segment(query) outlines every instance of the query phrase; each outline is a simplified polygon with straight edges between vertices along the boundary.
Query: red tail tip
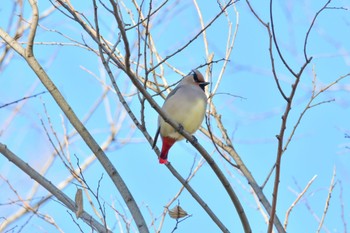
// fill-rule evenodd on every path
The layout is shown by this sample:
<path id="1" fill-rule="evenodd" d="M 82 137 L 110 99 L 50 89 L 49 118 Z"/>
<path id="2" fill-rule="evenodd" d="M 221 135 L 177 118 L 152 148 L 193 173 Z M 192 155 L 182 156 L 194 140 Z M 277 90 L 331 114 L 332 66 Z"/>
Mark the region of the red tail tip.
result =
<path id="1" fill-rule="evenodd" d="M 159 162 L 160 164 L 164 164 L 168 163 L 168 160 L 167 159 L 159 158 Z"/>

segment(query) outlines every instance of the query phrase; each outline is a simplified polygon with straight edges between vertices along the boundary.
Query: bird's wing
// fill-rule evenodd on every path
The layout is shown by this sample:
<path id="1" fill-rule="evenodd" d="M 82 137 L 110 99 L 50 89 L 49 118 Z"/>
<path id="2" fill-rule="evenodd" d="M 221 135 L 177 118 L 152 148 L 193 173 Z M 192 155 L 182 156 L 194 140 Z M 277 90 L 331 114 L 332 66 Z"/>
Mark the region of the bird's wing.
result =
<path id="1" fill-rule="evenodd" d="M 168 95 L 165 100 L 165 101 L 175 94 L 179 89 L 180 87 L 181 89 L 181 85 L 179 85 L 175 87 Z M 154 139 L 152 147 L 152 150 L 155 146 L 160 133 L 160 125 L 158 125 L 158 128 L 156 133 Z"/>
<path id="2" fill-rule="evenodd" d="M 165 100 L 165 101 L 175 94 L 182 86 L 183 85 L 179 85 L 175 87 L 168 95 Z"/>

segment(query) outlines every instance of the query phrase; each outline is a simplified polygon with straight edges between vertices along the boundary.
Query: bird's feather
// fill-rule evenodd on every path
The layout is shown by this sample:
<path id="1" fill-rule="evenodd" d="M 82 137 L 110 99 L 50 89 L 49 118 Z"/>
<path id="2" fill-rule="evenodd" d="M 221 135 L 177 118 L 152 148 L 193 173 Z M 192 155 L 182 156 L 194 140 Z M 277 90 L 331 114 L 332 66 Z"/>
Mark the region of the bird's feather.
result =
<path id="1" fill-rule="evenodd" d="M 157 132 L 156 132 L 152 146 L 152 150 L 154 148 L 158 139 L 160 131 L 160 126 L 158 126 Z"/>

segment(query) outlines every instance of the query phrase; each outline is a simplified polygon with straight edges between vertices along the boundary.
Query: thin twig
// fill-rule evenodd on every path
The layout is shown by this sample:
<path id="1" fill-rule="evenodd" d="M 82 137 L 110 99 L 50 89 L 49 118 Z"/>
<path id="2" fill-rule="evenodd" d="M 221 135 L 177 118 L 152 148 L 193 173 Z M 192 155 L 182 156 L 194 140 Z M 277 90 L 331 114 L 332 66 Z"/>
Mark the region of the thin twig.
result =
<path id="1" fill-rule="evenodd" d="M 279 134 L 276 136 L 278 141 L 277 153 L 276 157 L 275 168 L 275 177 L 272 198 L 272 205 L 270 214 L 270 218 L 268 228 L 268 233 L 272 233 L 274 219 L 276 215 L 276 209 L 277 205 L 278 193 L 280 178 L 280 174 L 283 151 L 283 147 L 285 132 L 287 125 L 287 121 L 291 108 L 292 101 L 294 97 L 300 80 L 300 76 L 298 77 L 297 77 L 293 85 L 292 84 L 292 88 L 289 98 L 288 96 L 289 101 L 288 101 L 284 112 L 282 116 L 282 121 Z"/>
<path id="2" fill-rule="evenodd" d="M 287 228 L 289 217 L 289 216 L 292 210 L 295 206 L 300 200 L 306 192 L 317 177 L 317 175 L 315 175 L 308 183 L 305 187 L 302 192 L 300 192 L 296 199 L 291 205 L 288 209 L 286 213 L 284 224 L 284 228 L 287 232 Z"/>
<path id="3" fill-rule="evenodd" d="M 289 65 L 282 54 L 281 49 L 280 51 L 279 45 L 277 41 L 274 24 L 273 9 L 273 0 L 270 0 L 270 17 L 271 29 L 271 33 L 274 43 L 276 49 L 281 60 L 284 65 L 293 76 L 297 78 L 297 73 L 295 73 L 291 67 Z M 308 60 L 307 58 L 306 60 Z"/>
<path id="4" fill-rule="evenodd" d="M 327 7 L 330 4 L 331 0 L 328 0 L 325 4 L 315 15 L 306 34 L 304 42 L 304 49 L 303 49 L 305 61 L 309 60 L 308 56 L 307 55 L 307 46 L 309 35 L 313 27 L 316 20 L 320 13 L 324 11 Z"/>
<path id="5" fill-rule="evenodd" d="M 7 103 L 3 105 L 0 106 L 0 109 L 11 105 L 14 104 L 18 103 L 24 100 L 31 99 L 29 98 L 34 98 L 43 94 L 47 93 L 47 91 L 43 91 L 41 92 L 30 96 L 26 96 L 22 98 L 9 103 Z"/>
<path id="6" fill-rule="evenodd" d="M 165 219 L 167 213 L 169 208 L 179 197 L 182 193 L 185 188 L 184 184 L 170 201 L 164 206 L 164 211 L 163 209 L 162 217 L 160 221 L 159 226 L 156 232 L 161 232 Z M 202 166 L 204 164 L 204 160 L 202 158 L 198 163 L 195 169 L 192 172 L 192 168 L 189 175 L 186 180 L 186 183 L 189 183 L 191 179 L 192 179 Z M 194 166 L 194 163 L 193 164 Z"/>
<path id="7" fill-rule="evenodd" d="M 4 230 L 8 225 L 27 214 L 30 208 L 22 208 L 10 216 L 8 216 L 4 222 L 0 225 L 0 232 Z M 76 178 L 79 171 L 77 167 L 74 171 L 71 171 L 71 175 L 69 176 L 58 184 L 55 186 L 59 189 L 62 190 L 70 184 L 72 180 Z M 48 156 L 47 155 L 47 160 L 39 172 L 42 176 L 46 176 L 45 175 L 55 160 L 57 155 L 55 152 Z M 118 132 L 120 128 L 116 127 L 115 131 L 111 130 L 111 133 L 101 145 L 102 150 L 106 151 L 114 140 L 116 132 Z M 50 200 L 53 195 L 50 193 L 39 200 L 39 201 L 30 203 L 31 209 L 37 209 L 43 204 Z M 97 158 L 93 155 L 89 155 L 80 166 L 80 169 L 83 171 L 89 168 L 89 167 Z M 73 129 L 71 133 L 67 135 L 65 133 L 64 140 L 62 143 L 64 147 L 68 148 L 71 138 L 75 136 L 77 132 Z M 29 193 L 27 195 L 26 199 L 32 199 L 35 195 L 40 185 L 39 183 L 35 182 Z M 94 111 L 98 105 L 96 103 L 89 112 L 84 118 L 83 123 L 87 121 Z M 124 115 L 122 113 L 118 121 L 120 125 L 126 117 L 125 111 L 121 111 Z M 102 96 L 106 96 L 103 93 Z M 64 123 L 62 123 L 62 124 L 64 128 Z"/>
<path id="8" fill-rule="evenodd" d="M 168 164 L 167 167 L 170 171 L 191 194 L 194 199 L 198 202 L 207 213 L 223 232 L 229 232 L 222 222 L 220 220 L 208 206 L 202 199 L 195 191 L 180 174 L 176 171 L 174 167 L 171 166 L 171 164 Z M 151 143 L 153 143 L 151 136 L 145 130 L 141 130 L 142 129 L 141 125 L 129 107 L 128 103 L 125 100 L 116 83 L 113 75 L 111 70 L 110 70 L 109 66 L 103 56 L 101 56 L 103 65 L 104 65 L 107 72 L 112 82 L 112 84 L 116 92 L 120 102 L 121 102 L 129 115 L 135 124 L 141 131 L 145 136 L 147 140 Z M 108 54 L 109 57 L 112 57 L 112 54 Z M 159 155 L 159 150 L 158 153 Z"/>
<path id="9" fill-rule="evenodd" d="M 284 146 L 283 151 L 286 151 L 294 135 L 304 116 L 307 112 L 309 110 L 312 108 L 319 106 L 319 105 L 329 103 L 334 101 L 334 99 L 322 101 L 314 104 L 313 103 L 318 96 L 322 93 L 326 91 L 338 83 L 342 80 L 350 76 L 350 73 L 341 76 L 334 81 L 330 83 L 329 84 L 318 91 L 316 91 L 316 73 L 314 69 L 313 70 L 313 76 L 314 74 L 313 83 L 313 87 L 312 94 L 309 100 L 304 109 L 300 114 L 299 117 L 293 127 L 292 131 L 289 136 Z"/>
<path id="10" fill-rule="evenodd" d="M 316 232 L 319 233 L 321 231 L 325 218 L 327 214 L 330 203 L 331 196 L 334 188 L 335 186 L 336 169 L 334 166 L 333 173 L 331 181 L 328 192 L 327 198 L 326 200 L 324 209 L 323 214 L 320 221 L 318 228 Z"/>
<path id="11" fill-rule="evenodd" d="M 272 207 L 268 229 L 267 233 L 271 233 L 273 228 L 273 222 L 275 215 L 277 205 L 278 191 L 280 179 L 280 173 L 282 156 L 285 150 L 284 142 L 285 130 L 287 126 L 287 120 L 291 109 L 291 105 L 297 89 L 299 83 L 302 75 L 305 69 L 311 61 L 312 57 L 309 58 L 305 57 L 305 62 L 301 67 L 298 73 L 294 72 L 285 59 L 281 51 L 277 42 L 273 21 L 273 0 L 270 0 L 270 16 L 272 37 L 279 56 L 281 60 L 290 73 L 292 73 L 295 78 L 294 82 L 291 89 L 290 94 L 287 98 L 283 95 L 284 99 L 286 99 L 287 103 L 284 113 L 282 117 L 282 121 L 279 134 L 277 136 L 278 143 L 276 159 L 275 168 L 275 179 L 274 183 L 272 203 Z M 271 62 L 273 58 L 271 55 Z M 280 89 L 281 94 L 283 93 Z M 305 41 L 308 39 L 306 37 Z M 310 31 L 312 27 L 311 25 Z M 273 69 L 274 72 L 274 66 Z"/>
<path id="12" fill-rule="evenodd" d="M 203 28 L 191 39 L 185 44 L 174 52 L 169 55 L 168 55 L 161 61 L 156 65 L 151 68 L 151 69 L 147 71 L 150 72 L 154 70 L 166 61 L 177 54 L 184 50 L 189 45 L 194 41 L 208 28 L 219 18 L 220 15 L 224 13 L 227 8 L 233 4 L 234 4 L 234 1 L 230 0 L 221 10 L 207 25 Z"/>
<path id="13" fill-rule="evenodd" d="M 275 64 L 273 52 L 272 46 L 273 48 L 273 37 L 269 23 L 265 23 L 256 12 L 252 6 L 249 0 L 246 0 L 247 3 L 250 10 L 253 14 L 258 20 L 266 29 L 269 37 L 269 52 L 271 64 L 272 72 L 275 82 L 280 93 L 287 102 L 288 102 L 288 99 L 281 86 L 280 83 L 279 79 L 278 79 L 275 67 Z"/>
<path id="14" fill-rule="evenodd" d="M 94 153 L 112 180 L 114 184 L 118 189 L 121 195 L 128 206 L 132 214 L 135 214 L 135 221 L 142 221 L 137 224 L 139 228 L 140 227 L 146 226 L 145 222 L 138 216 L 142 216 L 139 209 L 125 183 L 111 162 L 87 129 L 81 122 L 73 111 L 72 109 L 44 70 L 33 55 L 33 51 L 28 51 L 33 48 L 28 45 L 26 51 L 12 38 L 4 31 L 0 27 L 0 36 L 17 52 L 25 58 L 28 64 L 36 74 L 50 93 L 72 124 L 76 129 L 89 147 Z M 28 39 L 29 42 L 34 39 L 36 29 L 37 25 L 31 24 L 31 33 L 28 35 L 32 36 Z M 35 0 L 31 0 L 32 5 L 36 5 Z M 37 6 L 33 6 L 34 10 Z M 67 5 L 64 2 L 63 5 Z M 75 10 L 73 14 L 76 14 Z"/>
<path id="15" fill-rule="evenodd" d="M 318 223 L 320 223 L 320 219 L 313 209 L 312 208 L 311 204 L 309 202 L 307 197 L 304 197 L 303 202 L 305 205 L 305 206 L 310 213 Z M 300 187 L 295 178 L 293 178 L 295 184 L 299 191 L 300 192 L 302 191 L 301 187 Z M 324 225 L 323 229 L 326 233 L 330 233 L 330 232 Z M 314 193 L 312 193 L 308 196 L 310 196 Z"/>
<path id="16" fill-rule="evenodd" d="M 203 133 L 208 137 L 212 137 L 212 138 L 216 144 L 230 154 L 236 163 L 236 164 L 238 168 L 243 174 L 254 191 L 254 192 L 257 196 L 259 200 L 263 205 L 266 211 L 270 214 L 271 212 L 271 205 L 269 201 L 265 195 L 250 171 L 244 163 L 241 158 L 235 150 L 233 146 L 230 146 L 225 144 L 219 139 L 214 135 L 210 136 L 212 135 L 207 130 L 202 127 L 201 126 L 200 131 Z M 284 232 L 284 229 L 282 224 L 277 216 L 276 216 L 274 220 L 274 223 L 279 232 Z"/>
<path id="17" fill-rule="evenodd" d="M 347 233 L 347 222 L 345 216 L 345 209 L 343 195 L 343 189 L 342 182 L 343 181 L 339 180 L 338 181 L 340 187 L 339 196 L 340 205 L 341 209 L 341 218 L 343 225 L 343 229 L 344 227 L 343 232 L 346 233 Z"/>
<path id="18" fill-rule="evenodd" d="M 119 175 L 117 171 L 114 167 L 110 162 L 110 161 L 106 156 L 106 158 L 110 164 L 109 166 L 113 167 L 113 173 L 108 175 L 110 175 L 110 177 L 114 173 L 118 179 L 118 183 L 115 183 L 120 193 L 123 197 L 136 223 L 138 230 L 142 233 L 148 233 L 149 231 L 146 224 L 143 216 L 131 193 L 128 189 L 126 185 Z M 99 28 L 97 12 L 97 7 L 96 2 L 97 1 L 93 0 L 94 6 L 94 19 L 96 30 L 96 34 L 97 38 L 101 57 L 103 57 L 103 55 L 101 47 L 102 42 L 100 40 Z M 111 1 L 111 3 L 116 14 L 119 15 L 119 11 L 117 8 L 117 4 Z M 129 49 L 126 53 L 125 59 L 129 59 L 130 55 Z M 116 15 L 116 19 L 120 21 L 122 23 L 121 19 L 117 16 Z M 122 35 L 123 41 L 126 36 L 126 35 Z M 130 66 L 129 62 L 126 63 Z M 107 168 L 106 166 L 105 169 Z"/>
<path id="19" fill-rule="evenodd" d="M 7 159 L 13 163 L 24 172 L 55 196 L 58 200 L 64 204 L 64 206 L 71 210 L 72 212 L 76 212 L 75 202 L 72 200 L 65 194 L 48 180 L 42 176 L 34 169 L 22 160 L 10 150 L 4 144 L 0 143 L 0 153 L 4 155 Z M 106 232 L 105 228 L 90 215 L 84 211 L 81 216 L 82 220 L 95 229 L 100 232 Z M 112 231 L 107 231 L 108 233 Z"/>
<path id="20" fill-rule="evenodd" d="M 230 184 L 227 179 L 218 166 L 212 158 L 206 151 L 188 132 L 184 131 L 182 127 L 178 123 L 173 121 L 160 107 L 153 99 L 143 86 L 138 80 L 135 74 L 131 71 L 130 66 L 130 62 L 126 61 L 126 63 L 119 68 L 124 70 L 130 79 L 137 88 L 147 100 L 150 104 L 160 115 L 165 121 L 173 127 L 181 134 L 201 153 L 217 176 L 226 190 L 236 208 L 236 210 L 239 216 L 245 231 L 246 232 L 251 232 L 248 220 L 245 214 L 240 202 Z M 127 38 L 123 23 L 119 15 L 118 6 L 113 6 L 116 19 L 122 35 L 122 39 L 125 40 L 124 44 L 126 52 L 125 58 L 130 57 L 129 46 L 128 38 Z M 233 2 L 226 5 L 228 7 Z M 191 40 L 192 42 L 196 37 Z M 152 70 L 156 67 L 154 67 L 150 70 Z"/>

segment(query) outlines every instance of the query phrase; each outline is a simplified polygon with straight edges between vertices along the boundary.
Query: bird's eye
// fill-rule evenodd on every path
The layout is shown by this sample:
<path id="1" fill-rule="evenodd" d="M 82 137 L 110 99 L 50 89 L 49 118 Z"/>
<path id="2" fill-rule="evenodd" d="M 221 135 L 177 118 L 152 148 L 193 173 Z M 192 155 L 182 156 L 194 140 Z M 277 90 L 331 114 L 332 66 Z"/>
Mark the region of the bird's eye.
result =
<path id="1" fill-rule="evenodd" d="M 197 83 L 199 83 L 200 82 L 197 75 L 195 71 L 193 71 L 193 75 L 192 73 L 194 81 Z"/>

